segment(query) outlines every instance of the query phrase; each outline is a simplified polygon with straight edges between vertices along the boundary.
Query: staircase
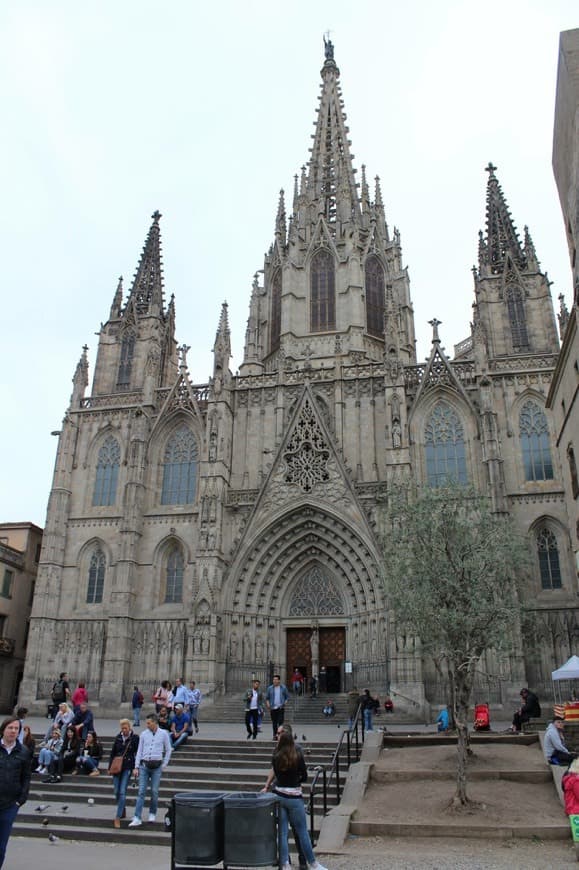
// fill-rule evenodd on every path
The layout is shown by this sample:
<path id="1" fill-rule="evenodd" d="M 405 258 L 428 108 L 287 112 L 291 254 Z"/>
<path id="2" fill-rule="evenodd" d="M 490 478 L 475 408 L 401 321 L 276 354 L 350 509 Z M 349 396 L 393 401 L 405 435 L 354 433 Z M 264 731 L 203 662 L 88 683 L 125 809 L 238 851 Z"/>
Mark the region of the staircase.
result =
<path id="1" fill-rule="evenodd" d="M 290 694 L 290 698 L 286 705 L 286 720 L 301 727 L 305 725 L 327 722 L 335 722 L 338 728 L 348 723 L 348 697 L 347 693 L 319 694 L 313 699 L 309 694 L 297 696 Z M 206 720 L 214 722 L 231 723 L 239 722 L 243 731 L 244 711 L 243 701 L 240 694 L 217 697 L 213 703 L 204 703 L 200 709 L 200 721 Z M 419 718 L 416 713 L 399 711 L 395 708 L 394 714 L 387 714 L 382 710 L 374 720 L 375 727 L 386 728 L 390 725 L 399 724 L 409 725 L 416 724 Z M 332 719 L 328 720 L 323 716 L 323 707 L 329 697 L 334 703 L 337 712 Z M 270 721 L 269 713 L 265 712 L 264 725 Z"/>
<path id="2" fill-rule="evenodd" d="M 127 825 L 133 815 L 137 794 L 136 786 L 128 785 L 126 818 L 120 830 L 112 828 L 115 806 L 111 777 L 104 772 L 112 744 L 112 737 L 102 739 L 104 751 L 100 777 L 65 775 L 60 783 L 43 783 L 41 775 L 33 773 L 28 801 L 20 811 L 14 825 L 14 835 L 46 838 L 50 832 L 61 838 L 78 840 L 161 845 L 170 845 L 170 836 L 165 830 L 163 820 L 174 793 L 210 790 L 227 792 L 244 791 L 258 791 L 263 787 L 271 762 L 273 740 L 263 738 L 270 733 L 268 726 L 257 741 L 233 741 L 192 738 L 174 753 L 161 781 L 157 822 L 127 831 Z M 331 743 L 301 741 L 311 779 L 316 765 L 329 767 L 338 741 Z M 323 811 L 321 794 L 315 794 L 314 813 L 318 828 Z M 328 797 L 329 808 L 337 803 L 336 783 L 332 782 Z M 348 764 L 345 755 L 341 762 L 342 776 Z M 36 807 L 48 805 L 42 812 L 36 812 Z M 148 817 L 148 798 L 143 819 Z M 307 784 L 303 792 L 309 796 Z"/>

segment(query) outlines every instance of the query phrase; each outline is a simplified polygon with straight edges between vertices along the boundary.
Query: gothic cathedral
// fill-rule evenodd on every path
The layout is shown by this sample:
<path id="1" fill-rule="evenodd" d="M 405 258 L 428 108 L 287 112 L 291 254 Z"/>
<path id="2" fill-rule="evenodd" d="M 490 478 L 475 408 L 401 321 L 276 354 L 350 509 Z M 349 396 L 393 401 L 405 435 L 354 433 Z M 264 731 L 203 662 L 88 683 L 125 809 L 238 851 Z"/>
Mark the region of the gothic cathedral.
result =
<path id="1" fill-rule="evenodd" d="M 395 636 L 393 616 L 384 608 L 379 524 L 388 489 L 408 479 L 433 485 L 451 475 L 488 493 L 497 510 L 510 512 L 529 539 L 536 571 L 526 592 L 528 606 L 539 611 L 536 633 L 503 668 L 502 680 L 489 679 L 486 696 L 498 703 L 504 690 L 528 682 L 540 691 L 550 684 L 550 671 L 567 658 L 577 628 L 577 593 L 562 482 L 546 398 L 560 346 L 548 281 L 541 269 L 528 231 L 521 242 L 493 166 L 487 166 L 486 231 L 480 234 L 471 334 L 446 357 L 435 320 L 428 362 L 417 364 L 409 278 L 402 260 L 399 232 L 388 229 L 378 177 L 372 190 L 363 167 L 357 182 L 332 44 L 327 43 L 311 158 L 296 180 L 288 216 L 282 191 L 278 205 L 273 242 L 265 258 L 262 285 L 256 278 L 251 293 L 243 359 L 237 376 L 229 370 L 231 352 L 227 305 L 222 306 L 215 340 L 213 373 L 207 384 L 194 383 L 187 368 L 186 347 L 176 347 L 174 304 L 163 295 L 159 214 L 155 213 L 129 294 L 119 281 L 106 322 L 101 328 L 91 393 L 85 347 L 73 377 L 73 390 L 60 435 L 32 616 L 22 696 L 39 707 L 60 670 L 87 682 L 94 705 L 102 712 L 116 713 L 136 683 L 146 692 L 164 678 L 194 677 L 209 697 L 243 690 L 254 674 L 266 681 L 274 668 L 287 680 L 296 666 L 307 676 L 323 672 L 328 692 L 368 685 L 382 694 L 390 687 L 415 707 L 442 700 L 441 687 L 413 641 Z"/>

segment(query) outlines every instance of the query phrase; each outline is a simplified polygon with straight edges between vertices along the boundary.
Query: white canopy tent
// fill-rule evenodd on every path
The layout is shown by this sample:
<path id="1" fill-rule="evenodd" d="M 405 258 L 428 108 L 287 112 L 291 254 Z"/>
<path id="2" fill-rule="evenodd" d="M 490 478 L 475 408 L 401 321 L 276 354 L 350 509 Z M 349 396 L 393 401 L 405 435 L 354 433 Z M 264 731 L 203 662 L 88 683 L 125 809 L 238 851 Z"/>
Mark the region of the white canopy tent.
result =
<path id="1" fill-rule="evenodd" d="M 554 695 L 556 703 L 560 704 L 566 701 L 575 700 L 579 694 L 579 657 L 573 654 L 568 661 L 559 668 L 552 672 L 552 676 Z"/>

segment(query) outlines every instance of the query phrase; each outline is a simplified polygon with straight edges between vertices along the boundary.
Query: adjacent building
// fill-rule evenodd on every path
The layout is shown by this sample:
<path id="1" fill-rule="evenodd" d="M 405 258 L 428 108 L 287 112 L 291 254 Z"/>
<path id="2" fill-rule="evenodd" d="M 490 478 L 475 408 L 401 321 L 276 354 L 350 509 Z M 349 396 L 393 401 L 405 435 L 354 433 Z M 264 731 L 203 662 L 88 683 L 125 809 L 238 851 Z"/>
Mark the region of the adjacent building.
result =
<path id="1" fill-rule="evenodd" d="M 553 167 L 560 198 L 568 241 L 573 281 L 573 302 L 569 311 L 561 295 L 559 317 L 562 345 L 548 398 L 548 405 L 553 411 L 557 446 L 559 451 L 570 522 L 570 532 L 575 561 L 575 569 L 579 578 L 579 478 L 578 474 L 579 452 L 579 261 L 578 257 L 579 241 L 579 28 L 561 33 L 560 41 L 554 130 Z"/>
<path id="2" fill-rule="evenodd" d="M 0 713 L 11 712 L 16 702 L 19 686 L 23 675 L 25 655 L 29 629 L 29 621 L 41 549 L 42 530 L 31 523 L 2 523 L 0 527 Z"/>
<path id="3" fill-rule="evenodd" d="M 473 321 L 452 355 L 446 353 L 435 318 L 427 362 L 418 364 L 409 274 L 402 257 L 401 238 L 385 213 L 380 179 L 370 185 L 365 168 L 355 169 L 333 46 L 327 42 L 311 154 L 287 199 L 282 192 L 274 214 L 274 237 L 252 290 L 240 373 L 233 376 L 227 304 L 222 306 L 217 325 L 212 376 L 200 383 L 187 369 L 187 346 L 176 347 L 174 302 L 164 298 L 159 212 L 155 212 L 129 293 L 119 283 L 103 320 L 90 392 L 86 348 L 78 363 L 59 441 L 31 626 L 22 697 L 40 706 L 60 670 L 86 682 L 95 707 L 113 712 L 129 699 L 133 683 L 152 690 L 161 678 L 193 676 L 208 695 L 241 691 L 255 674 L 265 681 L 274 668 L 287 679 L 296 666 L 307 676 L 323 672 L 327 691 L 342 691 L 353 684 L 398 691 L 401 705 L 444 701 L 445 694 L 413 638 L 399 636 L 383 596 L 381 546 L 383 508 L 391 489 L 407 481 L 435 485 L 449 476 L 472 483 L 488 494 L 497 510 L 511 514 L 528 540 L 534 567 L 525 592 L 526 604 L 536 612 L 536 629 L 508 661 L 487 660 L 488 677 L 479 684 L 482 697 L 498 703 L 528 681 L 542 693 L 550 687 L 550 671 L 569 656 L 578 630 L 577 581 L 570 538 L 564 475 L 555 446 L 557 432 L 546 402 L 560 348 L 549 284 L 527 227 L 520 238 L 493 164 L 486 168 L 486 225 L 479 238 L 473 293 Z"/>

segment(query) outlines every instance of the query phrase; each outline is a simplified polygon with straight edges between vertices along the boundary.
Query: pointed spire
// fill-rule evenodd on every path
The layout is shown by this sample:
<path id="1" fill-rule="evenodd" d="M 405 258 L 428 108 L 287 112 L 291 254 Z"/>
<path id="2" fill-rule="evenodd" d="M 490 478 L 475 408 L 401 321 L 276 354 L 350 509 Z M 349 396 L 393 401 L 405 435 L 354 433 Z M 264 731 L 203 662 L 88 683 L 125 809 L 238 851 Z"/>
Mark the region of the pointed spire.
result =
<path id="1" fill-rule="evenodd" d="M 559 328 L 559 332 L 561 340 L 563 340 L 569 319 L 569 311 L 566 305 L 564 295 L 560 293 L 558 297 L 560 305 L 560 309 L 558 315 Z"/>
<path id="2" fill-rule="evenodd" d="M 339 70 L 334 60 L 334 47 L 330 40 L 324 37 L 325 59 L 321 72 L 323 82 L 320 95 L 310 160 L 308 165 L 307 192 L 310 202 L 317 202 L 317 214 L 323 216 L 330 225 L 335 224 L 339 201 L 343 197 L 346 201 L 341 213 L 351 212 L 352 205 L 359 213 L 359 205 L 349 140 L 343 101 L 339 83 Z M 339 180 L 341 190 L 336 189 Z"/>
<path id="3" fill-rule="evenodd" d="M 527 225 L 524 226 L 524 252 L 527 264 L 532 265 L 537 268 L 540 266 L 539 262 L 537 258 L 535 247 Z"/>
<path id="4" fill-rule="evenodd" d="M 135 304 L 136 309 L 138 314 L 161 314 L 163 310 L 163 285 L 161 247 L 159 222 L 161 215 L 159 211 L 155 211 L 152 216 L 153 222 L 149 231 L 134 278 L 130 293 L 129 300 Z"/>
<path id="5" fill-rule="evenodd" d="M 118 280 L 117 286 L 110 311 L 109 319 L 111 320 L 119 318 L 121 313 L 123 297 L 123 278 L 121 274 Z"/>
<path id="6" fill-rule="evenodd" d="M 364 163 L 361 168 L 362 175 L 361 186 L 361 204 L 363 213 L 369 212 L 370 203 L 369 190 L 366 177 L 366 167 Z"/>
<path id="7" fill-rule="evenodd" d="M 276 220 L 275 235 L 282 245 L 285 245 L 286 241 L 286 214 L 285 207 L 284 190 L 281 188 L 280 193 Z"/>
<path id="8" fill-rule="evenodd" d="M 501 187 L 495 174 L 496 167 L 490 162 L 485 170 L 489 173 L 487 186 L 486 205 L 486 258 L 492 274 L 500 274 L 503 270 L 507 254 L 519 268 L 525 268 L 526 264 L 525 255 L 520 243 L 517 231 L 509 210 Z"/>
<path id="9" fill-rule="evenodd" d="M 214 359 L 214 375 L 218 372 L 227 373 L 229 370 L 229 361 L 231 357 L 231 351 L 230 330 L 228 320 L 228 305 L 225 300 L 222 304 L 219 322 L 213 347 Z"/>
<path id="10" fill-rule="evenodd" d="M 82 353 L 78 363 L 72 380 L 73 386 L 73 390 L 70 401 L 71 406 L 77 407 L 84 396 L 86 388 L 88 385 L 88 346 L 84 345 L 82 349 Z"/>

